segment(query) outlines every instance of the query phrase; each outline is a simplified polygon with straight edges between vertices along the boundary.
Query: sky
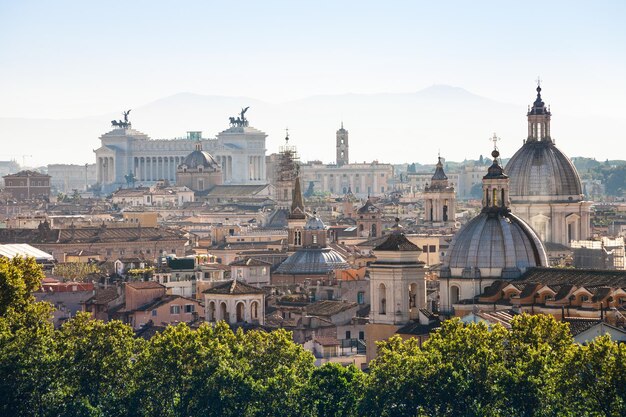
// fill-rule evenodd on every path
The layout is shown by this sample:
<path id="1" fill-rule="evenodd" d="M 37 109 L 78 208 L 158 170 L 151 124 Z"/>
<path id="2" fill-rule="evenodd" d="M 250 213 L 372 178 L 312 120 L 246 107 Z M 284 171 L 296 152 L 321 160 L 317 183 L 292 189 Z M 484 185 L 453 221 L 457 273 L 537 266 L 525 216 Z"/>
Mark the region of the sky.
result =
<path id="1" fill-rule="evenodd" d="M 475 94 L 506 103 L 528 104 L 530 86 L 539 75 L 550 91 L 550 104 L 564 113 L 590 119 L 594 115 L 623 119 L 626 112 L 626 4 L 622 1 L 384 1 L 218 1 L 58 1 L 0 0 L 0 117 L 68 119 L 92 116 L 138 106 L 181 92 L 214 95 L 250 97 L 276 103 L 322 94 L 413 92 L 437 83 L 461 87 Z"/>

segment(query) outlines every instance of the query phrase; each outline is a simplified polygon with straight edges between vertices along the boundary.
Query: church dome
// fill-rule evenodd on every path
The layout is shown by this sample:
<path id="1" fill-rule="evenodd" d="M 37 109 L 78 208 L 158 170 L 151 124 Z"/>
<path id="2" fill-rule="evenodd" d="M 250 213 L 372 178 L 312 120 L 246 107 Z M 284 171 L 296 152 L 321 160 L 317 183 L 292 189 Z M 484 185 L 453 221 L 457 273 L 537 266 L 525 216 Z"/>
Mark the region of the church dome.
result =
<path id="1" fill-rule="evenodd" d="M 314 214 L 313 216 L 308 219 L 304 227 L 305 230 L 325 230 L 325 225 L 323 222 L 318 216 Z"/>
<path id="2" fill-rule="evenodd" d="M 456 234 L 451 243 L 440 272 L 442 278 L 456 277 L 467 278 L 493 278 L 516 279 L 529 268 L 534 267 L 547 266 L 547 257 L 545 249 L 540 239 L 530 226 L 511 212 L 508 206 L 510 177 L 505 174 L 499 162 L 499 153 L 495 148 L 492 154 L 494 160 L 483 180 L 483 208 L 480 214 L 463 226 Z"/>
<path id="3" fill-rule="evenodd" d="M 557 148 L 552 141 L 527 141 L 514 155 L 505 166 L 505 171 L 510 178 L 510 194 L 513 200 L 517 200 L 535 196 L 558 196 L 571 197 L 577 201 L 582 198 L 582 188 L 580 178 L 576 169 L 570 159 Z"/>
<path id="4" fill-rule="evenodd" d="M 282 263 L 277 267 L 276 274 L 302 274 L 325 275 L 337 270 L 349 269 L 350 267 L 344 258 L 337 252 L 330 248 L 303 248 L 298 250 L 290 256 Z"/>
<path id="5" fill-rule="evenodd" d="M 472 278 L 477 277 L 517 278 L 529 267 L 547 266 L 547 256 L 544 247 L 536 233 L 522 219 L 507 211 L 484 211 L 463 227 L 454 237 L 447 253 L 441 277 L 460 274 L 454 272 L 455 268 L 464 277 Z M 476 276 L 479 269 L 481 274 Z"/>
<path id="6" fill-rule="evenodd" d="M 528 124 L 528 136 L 523 146 L 513 156 L 505 167 L 505 172 L 511 178 L 510 185 L 510 195 L 514 201 L 532 200 L 543 201 L 558 199 L 573 201 L 582 201 L 582 190 L 580 178 L 571 160 L 556 147 L 551 137 L 551 115 L 550 108 L 546 106 L 541 96 L 542 87 L 538 86 L 536 99 L 527 114 Z"/>
<path id="7" fill-rule="evenodd" d="M 186 157 L 181 165 L 185 165 L 188 169 L 195 169 L 201 167 L 206 170 L 212 170 L 216 171 L 220 168 L 219 164 L 212 155 L 205 151 L 200 150 L 196 149 Z"/>
<path id="8" fill-rule="evenodd" d="M 184 159 L 182 164 L 179 165 L 184 166 L 190 169 L 196 169 L 201 166 L 204 170 L 211 171 L 217 171 L 220 169 L 220 165 L 211 154 L 207 152 L 202 150 L 202 144 L 198 141 L 196 144 L 196 150 L 191 153 Z"/>

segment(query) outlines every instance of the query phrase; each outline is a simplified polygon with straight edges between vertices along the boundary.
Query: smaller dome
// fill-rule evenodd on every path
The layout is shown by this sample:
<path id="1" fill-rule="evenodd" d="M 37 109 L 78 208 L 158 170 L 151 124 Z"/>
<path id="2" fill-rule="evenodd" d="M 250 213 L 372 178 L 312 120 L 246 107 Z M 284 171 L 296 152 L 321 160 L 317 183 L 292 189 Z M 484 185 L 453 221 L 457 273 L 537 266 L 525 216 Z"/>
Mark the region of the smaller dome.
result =
<path id="1" fill-rule="evenodd" d="M 282 263 L 277 267 L 276 274 L 306 274 L 323 275 L 328 274 L 336 270 L 350 269 L 349 265 L 343 257 L 337 252 L 330 248 L 303 248 L 298 250 L 290 256 Z"/>
<path id="2" fill-rule="evenodd" d="M 475 278 L 475 270 L 481 270 L 480 277 L 485 278 L 489 277 L 510 279 L 517 278 L 528 268 L 535 267 L 547 266 L 547 257 L 544 246 L 534 231 L 522 219 L 507 211 L 484 211 L 468 223 L 454 236 L 441 271 L 441 277 L 451 277 L 454 269 L 462 270 L 463 277 Z"/>
<path id="3" fill-rule="evenodd" d="M 201 167 L 208 170 L 219 170 L 220 166 L 219 164 L 212 155 L 205 151 L 199 150 L 195 150 L 186 157 L 181 165 L 185 165 L 187 168 L 194 169 Z"/>
<path id="4" fill-rule="evenodd" d="M 321 219 L 314 213 L 314 215 L 308 219 L 304 227 L 305 230 L 325 230 L 325 225 Z"/>

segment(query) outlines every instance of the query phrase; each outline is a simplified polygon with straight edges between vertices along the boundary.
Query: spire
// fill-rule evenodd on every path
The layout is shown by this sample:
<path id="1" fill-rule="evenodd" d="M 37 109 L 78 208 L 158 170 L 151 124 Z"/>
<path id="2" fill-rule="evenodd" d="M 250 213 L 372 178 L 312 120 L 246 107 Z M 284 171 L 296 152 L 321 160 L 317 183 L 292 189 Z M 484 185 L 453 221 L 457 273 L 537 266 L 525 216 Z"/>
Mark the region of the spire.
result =
<path id="1" fill-rule="evenodd" d="M 291 212 L 288 218 L 296 219 L 300 218 L 304 219 L 305 217 L 304 207 L 299 175 L 295 179 L 295 181 L 292 199 Z"/>

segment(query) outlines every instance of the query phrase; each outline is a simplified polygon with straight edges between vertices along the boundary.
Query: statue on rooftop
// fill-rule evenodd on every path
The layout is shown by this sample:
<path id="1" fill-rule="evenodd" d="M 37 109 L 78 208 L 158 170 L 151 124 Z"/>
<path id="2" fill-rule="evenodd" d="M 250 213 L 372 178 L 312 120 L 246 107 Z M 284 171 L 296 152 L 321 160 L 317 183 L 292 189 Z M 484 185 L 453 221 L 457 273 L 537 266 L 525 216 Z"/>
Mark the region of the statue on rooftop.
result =
<path id="1" fill-rule="evenodd" d="M 110 124 L 114 127 L 123 128 L 125 129 L 131 127 L 131 123 L 128 119 L 128 116 L 131 111 L 131 109 L 122 112 L 124 118 L 123 122 L 122 120 L 116 121 L 118 120 L 112 120 Z"/>
<path id="2" fill-rule="evenodd" d="M 248 125 L 248 121 L 245 117 L 245 114 L 250 107 L 248 106 L 249 107 L 242 108 L 241 112 L 240 112 L 238 117 L 229 117 L 229 120 L 231 127 L 247 127 Z"/>

